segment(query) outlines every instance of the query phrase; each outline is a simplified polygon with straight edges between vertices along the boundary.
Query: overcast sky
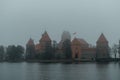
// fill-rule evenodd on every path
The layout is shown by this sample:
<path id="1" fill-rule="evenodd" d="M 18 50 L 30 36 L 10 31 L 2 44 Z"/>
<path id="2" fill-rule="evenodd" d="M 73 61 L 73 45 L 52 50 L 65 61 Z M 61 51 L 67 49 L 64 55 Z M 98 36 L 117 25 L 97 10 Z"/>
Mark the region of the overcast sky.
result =
<path id="1" fill-rule="evenodd" d="M 58 42 L 60 41 L 62 32 L 65 30 L 69 31 L 73 37 L 72 33 L 77 32 L 76 36 L 80 38 L 83 38 L 88 42 L 94 45 L 95 45 L 96 41 L 102 32 L 104 34 L 112 46 L 115 42 L 116 44 L 120 38 L 120 0 L 0 0 L 0 45 L 4 45 L 6 46 L 11 44 L 15 44 L 15 45 L 19 44 L 25 46 L 26 43 L 30 37 L 34 39 L 35 43 L 37 43 L 41 37 L 42 33 L 46 30 L 49 34 L 52 40 L 56 40 Z"/>

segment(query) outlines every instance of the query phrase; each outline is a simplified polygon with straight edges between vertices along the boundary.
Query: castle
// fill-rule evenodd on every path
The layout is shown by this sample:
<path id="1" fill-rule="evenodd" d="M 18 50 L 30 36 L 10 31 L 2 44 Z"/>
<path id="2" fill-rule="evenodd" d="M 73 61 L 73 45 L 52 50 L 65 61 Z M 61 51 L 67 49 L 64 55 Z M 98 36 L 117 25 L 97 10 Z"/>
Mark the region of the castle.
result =
<path id="1" fill-rule="evenodd" d="M 63 42 L 67 39 L 71 40 L 71 45 L 72 55 L 72 59 L 74 60 L 78 59 L 76 60 L 90 60 L 99 59 L 103 59 L 110 58 L 109 51 L 109 43 L 103 33 L 101 34 L 96 43 L 96 47 L 91 47 L 88 42 L 83 39 L 75 37 L 72 41 L 71 38 L 71 37 L 69 33 L 70 32 L 64 31 L 66 32 L 63 32 L 61 39 L 61 40 L 57 45 L 56 43 L 57 47 L 57 51 L 56 52 L 61 54 L 65 54 L 63 52 L 62 46 Z M 42 35 L 41 39 L 40 39 L 38 44 L 35 45 L 34 43 L 33 40 L 30 39 L 27 44 L 27 46 L 32 44 L 32 45 L 34 44 L 35 46 L 34 45 L 36 53 L 37 54 L 39 54 L 44 52 L 45 51 L 46 43 L 48 47 L 49 46 L 52 46 L 52 41 L 47 32 L 46 30 Z"/>

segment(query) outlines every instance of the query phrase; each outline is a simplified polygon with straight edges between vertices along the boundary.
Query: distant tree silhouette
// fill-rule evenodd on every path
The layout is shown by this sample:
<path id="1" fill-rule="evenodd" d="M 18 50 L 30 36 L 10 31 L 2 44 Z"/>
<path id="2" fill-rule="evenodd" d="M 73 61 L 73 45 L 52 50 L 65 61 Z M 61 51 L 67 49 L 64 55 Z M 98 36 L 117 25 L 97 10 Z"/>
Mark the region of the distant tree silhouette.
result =
<path id="1" fill-rule="evenodd" d="M 46 42 L 45 48 L 45 52 L 43 54 L 43 59 L 45 60 L 49 60 L 53 59 L 52 46 L 47 43 Z"/>
<path id="2" fill-rule="evenodd" d="M 62 49 L 63 47 L 63 52 L 65 55 L 65 59 L 72 59 L 72 52 L 71 47 L 71 43 L 69 39 L 68 39 L 64 41 L 63 44 Z"/>
<path id="3" fill-rule="evenodd" d="M 117 51 L 118 53 L 117 49 L 118 49 L 117 45 L 114 45 L 112 48 L 114 55 L 115 60 L 117 57 Z"/>
<path id="4" fill-rule="evenodd" d="M 0 61 L 3 61 L 5 52 L 4 49 L 4 47 L 2 46 L 0 46 Z"/>
<path id="5" fill-rule="evenodd" d="M 35 50 L 35 46 L 33 45 L 27 45 L 26 48 L 26 53 L 25 57 L 28 61 L 29 60 L 35 59 L 35 55 L 36 51 Z"/>
<path id="6" fill-rule="evenodd" d="M 120 57 L 120 41 L 119 39 L 119 44 L 118 49 L 119 59 Z"/>
<path id="7" fill-rule="evenodd" d="M 18 55 L 17 58 L 22 59 L 23 59 L 24 56 L 23 55 L 25 50 L 24 47 L 23 47 L 20 45 L 19 44 L 16 48 L 16 51 Z"/>
<path id="8" fill-rule="evenodd" d="M 14 45 L 9 45 L 7 48 L 6 59 L 9 61 L 15 61 L 22 60 L 23 59 L 24 49 L 22 46 L 18 45 L 17 47 Z"/>
<path id="9" fill-rule="evenodd" d="M 57 49 L 57 42 L 55 41 L 53 41 L 52 48 L 53 57 L 55 60 L 55 56 Z"/>

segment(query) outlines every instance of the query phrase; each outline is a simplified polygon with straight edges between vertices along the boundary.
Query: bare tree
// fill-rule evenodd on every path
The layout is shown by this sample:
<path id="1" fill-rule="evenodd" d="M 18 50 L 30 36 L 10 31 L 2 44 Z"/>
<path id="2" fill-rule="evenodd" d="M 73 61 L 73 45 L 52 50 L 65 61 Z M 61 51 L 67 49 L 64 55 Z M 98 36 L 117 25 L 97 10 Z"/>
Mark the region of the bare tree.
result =
<path id="1" fill-rule="evenodd" d="M 114 46 L 112 48 L 114 55 L 115 60 L 117 57 L 117 53 L 118 51 L 117 50 L 118 48 L 116 44 L 114 44 Z"/>
<path id="2" fill-rule="evenodd" d="M 119 59 L 120 57 L 120 39 L 119 42 L 118 49 Z"/>

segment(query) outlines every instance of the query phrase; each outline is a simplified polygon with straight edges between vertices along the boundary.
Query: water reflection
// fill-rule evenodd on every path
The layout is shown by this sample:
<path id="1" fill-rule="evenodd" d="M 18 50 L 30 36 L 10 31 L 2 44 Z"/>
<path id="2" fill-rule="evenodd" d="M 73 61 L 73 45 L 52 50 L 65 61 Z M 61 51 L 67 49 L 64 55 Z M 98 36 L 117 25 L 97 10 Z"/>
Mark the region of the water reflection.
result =
<path id="1" fill-rule="evenodd" d="M 14 64 L 10 63 L 0 63 L 0 80 L 119 80 L 120 78 L 119 73 L 120 75 L 120 64 L 118 63 L 99 64 L 97 63 L 88 63 L 72 64 L 49 64 L 33 63 L 12 63 Z"/>
<path id="2" fill-rule="evenodd" d="M 51 80 L 51 77 L 53 72 L 52 68 L 50 64 L 40 64 L 39 68 L 40 74 L 39 73 L 40 77 L 39 79 L 42 80 Z M 42 66 L 41 67 L 41 65 L 42 65 Z"/>
<path id="3" fill-rule="evenodd" d="M 116 63 L 112 62 L 114 63 L 102 64 L 96 64 L 96 71 L 97 69 L 96 73 L 97 71 L 97 76 L 98 80 L 103 80 L 101 79 L 108 80 L 119 80 L 120 79 L 119 74 L 120 74 L 120 70 L 119 63 Z"/>
<path id="4" fill-rule="evenodd" d="M 109 71 L 109 64 L 108 63 L 104 63 L 103 65 L 103 63 L 99 63 L 99 65 L 97 62 L 96 66 L 96 70 L 97 80 L 110 80 Z"/>

